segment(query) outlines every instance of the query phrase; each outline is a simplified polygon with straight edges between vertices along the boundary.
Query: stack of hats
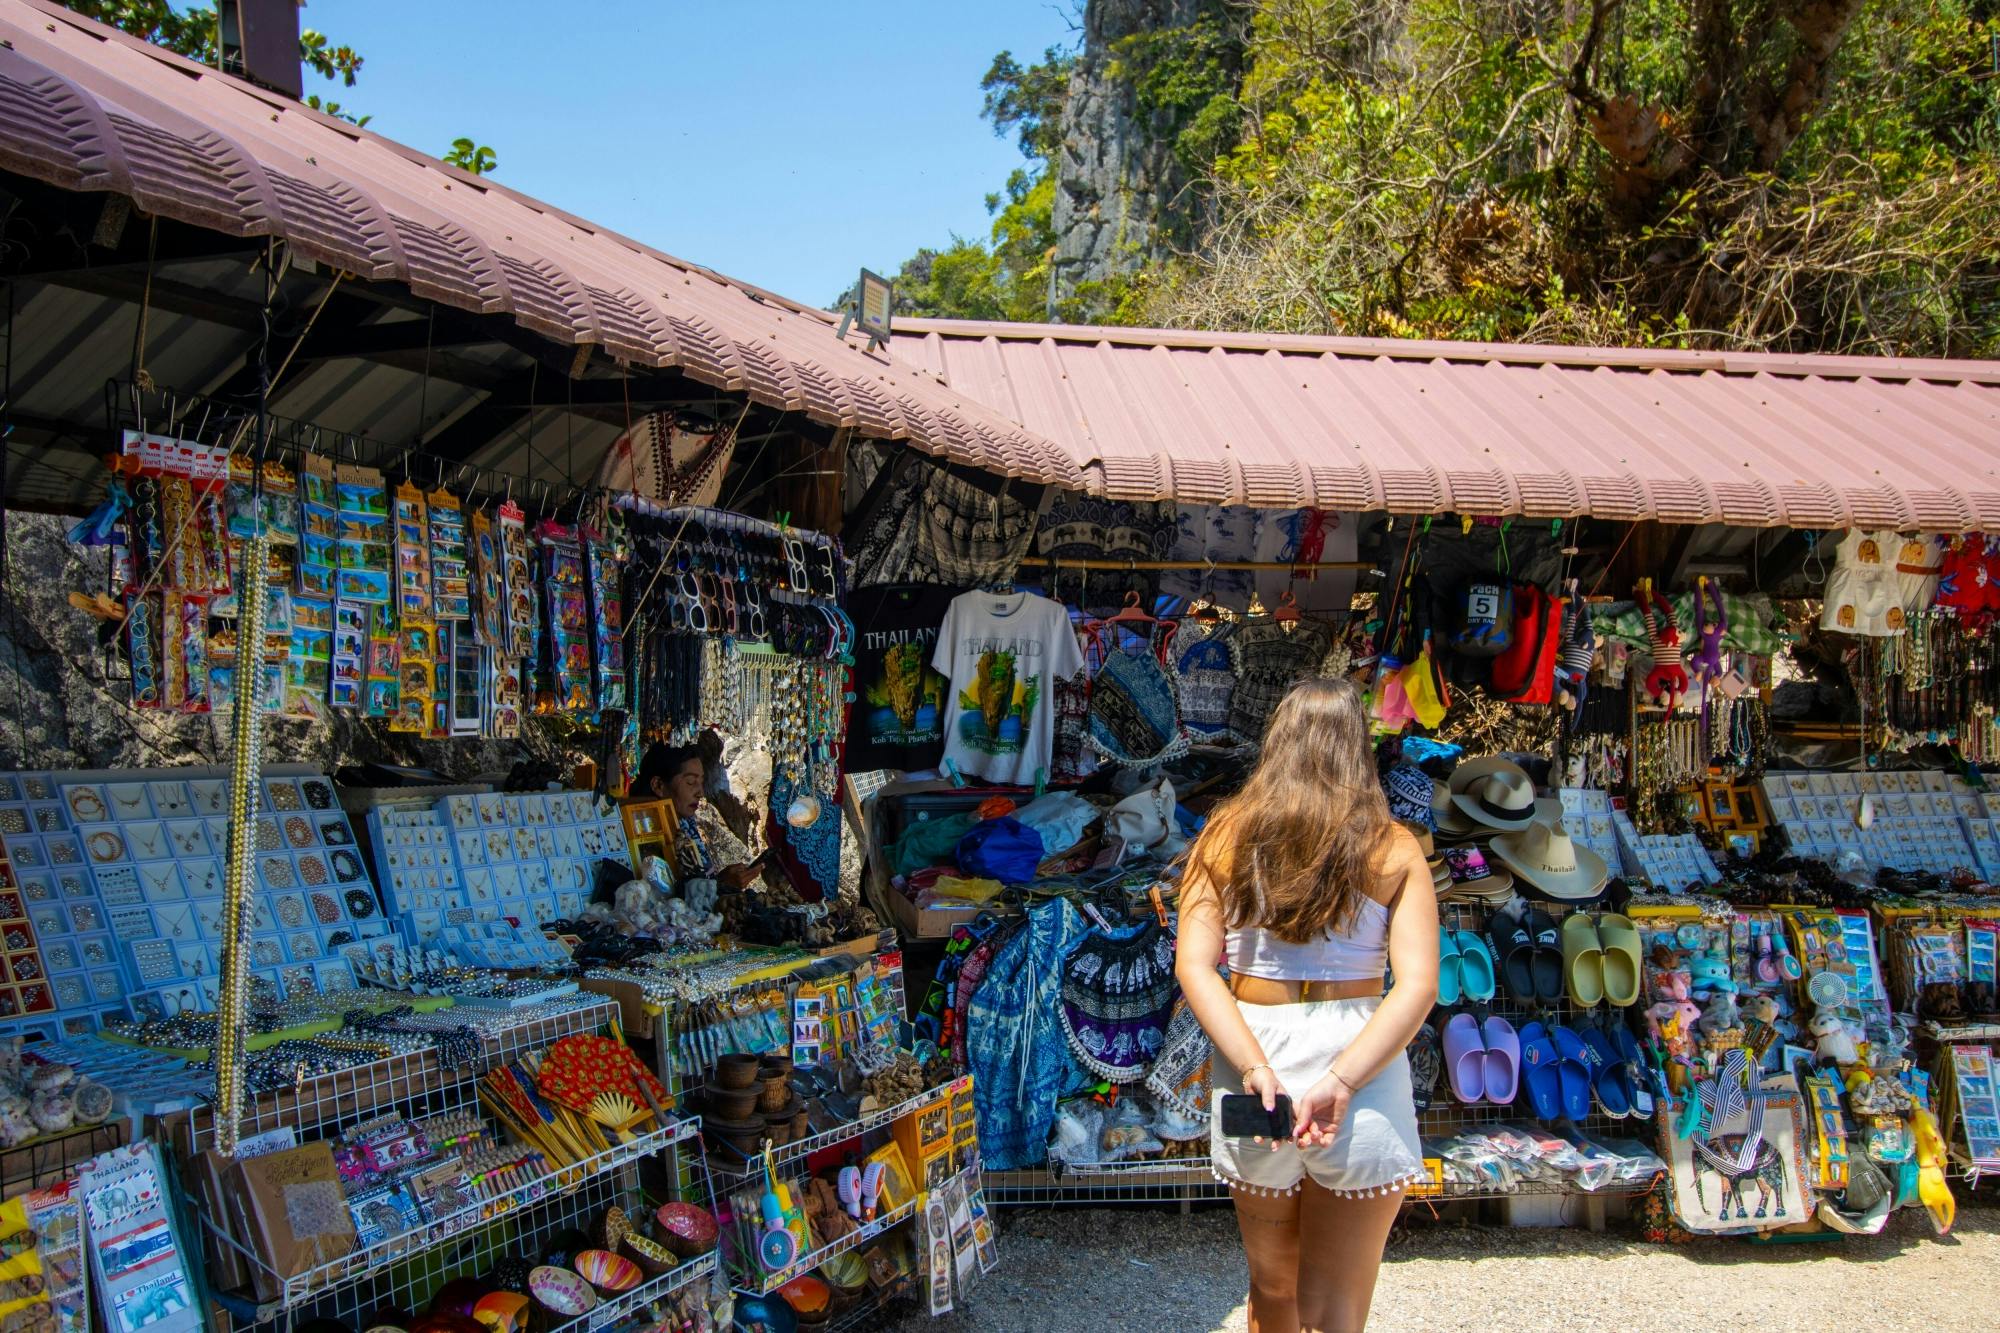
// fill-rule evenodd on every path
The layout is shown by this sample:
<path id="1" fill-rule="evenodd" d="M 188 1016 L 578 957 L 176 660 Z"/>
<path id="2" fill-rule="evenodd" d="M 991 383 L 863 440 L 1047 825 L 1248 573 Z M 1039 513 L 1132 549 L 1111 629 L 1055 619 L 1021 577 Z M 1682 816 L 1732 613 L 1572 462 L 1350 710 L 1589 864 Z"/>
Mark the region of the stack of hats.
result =
<path id="1" fill-rule="evenodd" d="M 1536 796 L 1532 780 L 1524 770 L 1501 756 L 1471 759 L 1454 769 L 1449 784 L 1438 784 L 1413 766 L 1400 765 L 1384 778 L 1393 813 L 1407 820 L 1421 797 L 1428 797 L 1425 818 L 1410 821 L 1435 829 L 1434 841 L 1424 843 L 1441 902 L 1498 905 L 1516 893 L 1570 904 L 1592 901 L 1601 895 L 1610 871 L 1603 859 L 1586 847 L 1577 846 L 1563 827 L 1560 801 Z M 1446 874 L 1436 873 L 1440 861 Z"/>

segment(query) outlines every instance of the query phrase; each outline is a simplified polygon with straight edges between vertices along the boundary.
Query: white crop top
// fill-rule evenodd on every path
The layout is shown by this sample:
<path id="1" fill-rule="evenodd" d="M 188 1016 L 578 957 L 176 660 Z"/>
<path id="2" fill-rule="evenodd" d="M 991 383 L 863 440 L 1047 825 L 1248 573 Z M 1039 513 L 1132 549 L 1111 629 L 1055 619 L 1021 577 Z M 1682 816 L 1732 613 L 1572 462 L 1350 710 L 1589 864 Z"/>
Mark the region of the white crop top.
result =
<path id="1" fill-rule="evenodd" d="M 1334 981 L 1379 980 L 1386 974 L 1389 910 L 1381 903 L 1364 895 L 1348 935 L 1329 933 L 1303 943 L 1286 942 L 1265 929 L 1253 927 L 1225 932 L 1227 966 L 1232 974 L 1287 981 Z"/>

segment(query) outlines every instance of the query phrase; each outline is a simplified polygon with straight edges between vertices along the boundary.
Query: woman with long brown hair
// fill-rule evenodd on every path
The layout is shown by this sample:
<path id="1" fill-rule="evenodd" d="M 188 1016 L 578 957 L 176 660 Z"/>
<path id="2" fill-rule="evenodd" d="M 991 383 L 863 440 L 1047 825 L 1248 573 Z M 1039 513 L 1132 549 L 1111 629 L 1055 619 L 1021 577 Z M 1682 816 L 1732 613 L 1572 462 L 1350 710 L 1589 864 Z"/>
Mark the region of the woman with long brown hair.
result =
<path id="1" fill-rule="evenodd" d="M 1406 1049 L 1436 1000 L 1439 931 L 1432 878 L 1413 835 L 1392 820 L 1369 753 L 1367 716 L 1357 690 L 1345 680 L 1311 680 L 1294 687 L 1274 712 L 1256 769 L 1241 791 L 1216 809 L 1188 856 L 1181 886 L 1177 975 L 1194 1013 L 1215 1045 L 1211 1076 L 1216 1094 L 1252 1093 L 1270 1110 L 1279 1094 L 1293 1100 L 1292 1135 L 1267 1142 L 1226 1137 L 1216 1116 L 1211 1135 L 1212 1168 L 1231 1187 L 1250 1270 L 1249 1322 L 1253 1333 L 1363 1329 L 1387 1236 L 1406 1188 L 1423 1175 Z M 1393 967 L 1394 983 L 1384 995 L 1385 969 Z"/>

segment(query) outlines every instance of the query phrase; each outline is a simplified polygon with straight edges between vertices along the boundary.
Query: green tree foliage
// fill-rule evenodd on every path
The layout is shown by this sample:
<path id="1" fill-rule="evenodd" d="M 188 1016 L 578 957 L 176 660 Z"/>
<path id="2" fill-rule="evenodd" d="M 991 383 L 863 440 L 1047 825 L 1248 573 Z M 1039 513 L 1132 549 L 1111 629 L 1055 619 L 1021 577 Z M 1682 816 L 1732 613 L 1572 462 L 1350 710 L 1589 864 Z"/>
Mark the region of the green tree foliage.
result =
<path id="1" fill-rule="evenodd" d="M 477 144 L 471 137 L 461 137 L 454 140 L 449 151 L 442 156 L 444 161 L 475 176 L 482 176 L 497 168 L 497 156 L 491 147 Z"/>
<path id="2" fill-rule="evenodd" d="M 1139 274 L 1122 316 L 1171 324 L 1377 335 L 1993 356 L 2000 343 L 2000 89 L 2000 8 L 1990 0 L 1798 0 L 1259 0 L 1249 7 L 1243 75 L 1231 98 L 1237 122 L 1211 163 L 1209 220 L 1191 256 Z M 1223 119 L 1217 94 L 1202 118 Z"/>
<path id="3" fill-rule="evenodd" d="M 65 6 L 87 17 L 153 43 L 195 61 L 212 66 L 221 66 L 217 10 L 204 7 L 178 9 L 168 0 L 63 0 Z M 349 46 L 334 44 L 320 31 L 303 27 L 300 34 L 300 58 L 305 67 L 325 78 L 353 88 L 364 59 Z M 317 94 L 309 94 L 304 100 L 310 107 L 363 126 L 370 118 L 345 111 L 339 102 L 325 101 Z"/>

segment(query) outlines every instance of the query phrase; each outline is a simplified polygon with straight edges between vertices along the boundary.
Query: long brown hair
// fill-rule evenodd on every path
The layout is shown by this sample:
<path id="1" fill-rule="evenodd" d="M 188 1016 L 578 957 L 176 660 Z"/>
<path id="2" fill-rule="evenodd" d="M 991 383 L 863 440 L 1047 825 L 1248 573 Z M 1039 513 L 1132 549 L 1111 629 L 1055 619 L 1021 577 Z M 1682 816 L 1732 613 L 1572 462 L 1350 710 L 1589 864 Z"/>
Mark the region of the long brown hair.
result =
<path id="1" fill-rule="evenodd" d="M 1359 691 L 1345 679 L 1312 679 L 1293 686 L 1273 714 L 1256 768 L 1239 793 L 1217 807 L 1188 856 L 1187 876 L 1205 878 L 1217 894 L 1227 928 L 1261 927 L 1294 944 L 1350 926 L 1367 884 L 1379 871 L 1392 823 L 1368 745 L 1368 724 Z"/>

